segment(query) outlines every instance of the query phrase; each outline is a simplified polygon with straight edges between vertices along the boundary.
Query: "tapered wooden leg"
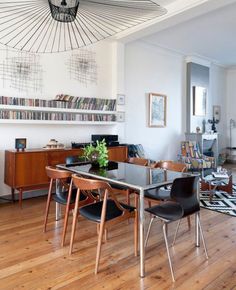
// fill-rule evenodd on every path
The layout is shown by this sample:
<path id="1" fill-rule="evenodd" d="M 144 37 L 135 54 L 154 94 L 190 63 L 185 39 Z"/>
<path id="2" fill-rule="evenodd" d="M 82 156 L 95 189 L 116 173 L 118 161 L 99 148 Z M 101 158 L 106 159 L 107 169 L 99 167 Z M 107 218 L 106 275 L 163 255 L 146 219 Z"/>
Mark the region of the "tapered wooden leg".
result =
<path id="1" fill-rule="evenodd" d="M 96 256 L 95 273 L 96 274 L 98 273 L 99 263 L 101 251 L 102 242 L 103 234 L 105 226 L 106 208 L 107 204 L 108 192 L 106 189 L 105 191 L 103 203 L 101 217 L 100 228 L 98 240 L 97 252 Z"/>
<path id="2" fill-rule="evenodd" d="M 22 210 L 22 203 L 23 195 L 23 191 L 21 187 L 19 190 L 19 205 Z"/>
<path id="3" fill-rule="evenodd" d="M 126 201 L 129 206 L 130 204 L 130 191 L 128 190 L 126 190 Z"/>
<path id="4" fill-rule="evenodd" d="M 104 231 L 104 241 L 107 242 L 108 238 L 108 230 L 106 228 Z"/>
<path id="5" fill-rule="evenodd" d="M 69 254 L 72 254 L 74 239 L 76 227 L 78 214 L 79 200 L 80 195 L 80 191 L 78 189 L 76 197 L 75 206 L 73 213 L 73 219 L 71 235 L 69 251 Z"/>
<path id="6" fill-rule="evenodd" d="M 50 205 L 51 197 L 52 193 L 52 189 L 53 181 L 51 178 L 48 194 L 46 208 L 44 223 L 44 230 L 42 231 L 46 232 L 46 228 L 47 224 L 48 216 Z"/>
<path id="7" fill-rule="evenodd" d="M 64 224 L 62 237 L 61 246 L 64 246 L 65 242 L 66 231 L 67 231 L 68 220 L 70 209 L 70 205 L 72 190 L 72 181 L 71 181 L 68 195 L 66 208 L 64 220 Z"/>
<path id="8" fill-rule="evenodd" d="M 135 196 L 135 207 L 137 210 L 138 212 L 139 202 L 138 196 L 136 193 Z"/>
<path id="9" fill-rule="evenodd" d="M 102 241 L 104 229 L 105 223 L 105 221 L 103 221 L 102 223 L 101 221 L 99 235 L 98 240 L 97 253 L 96 258 L 95 273 L 96 275 L 98 272 L 99 263 L 100 259 L 101 251 Z"/>
<path id="10" fill-rule="evenodd" d="M 148 207 L 151 207 L 152 206 L 151 201 L 148 201 Z"/>

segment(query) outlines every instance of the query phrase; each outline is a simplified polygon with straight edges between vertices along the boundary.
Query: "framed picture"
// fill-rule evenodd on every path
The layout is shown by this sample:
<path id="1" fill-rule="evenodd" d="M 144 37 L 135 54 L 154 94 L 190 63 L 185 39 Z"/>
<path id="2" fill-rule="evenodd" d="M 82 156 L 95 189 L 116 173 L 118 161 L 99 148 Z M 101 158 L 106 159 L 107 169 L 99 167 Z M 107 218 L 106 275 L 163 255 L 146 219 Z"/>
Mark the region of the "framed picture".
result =
<path id="1" fill-rule="evenodd" d="M 149 96 L 149 127 L 165 127 L 166 125 L 166 108 L 167 96 L 163 94 L 155 93 L 150 93 Z"/>
<path id="2" fill-rule="evenodd" d="M 193 115 L 198 116 L 204 116 L 206 115 L 206 111 L 207 95 L 207 89 L 203 87 L 197 86 L 193 86 Z"/>
<path id="3" fill-rule="evenodd" d="M 215 120 L 216 121 L 220 121 L 220 106 L 213 106 L 213 116 Z"/>
<path id="4" fill-rule="evenodd" d="M 20 150 L 24 150 L 26 147 L 26 138 L 16 138 L 15 141 L 15 149 Z"/>
<path id="5" fill-rule="evenodd" d="M 117 105 L 125 105 L 125 95 L 123 94 L 117 94 Z"/>
<path id="6" fill-rule="evenodd" d="M 117 122 L 124 122 L 125 120 L 125 112 L 117 112 Z"/>

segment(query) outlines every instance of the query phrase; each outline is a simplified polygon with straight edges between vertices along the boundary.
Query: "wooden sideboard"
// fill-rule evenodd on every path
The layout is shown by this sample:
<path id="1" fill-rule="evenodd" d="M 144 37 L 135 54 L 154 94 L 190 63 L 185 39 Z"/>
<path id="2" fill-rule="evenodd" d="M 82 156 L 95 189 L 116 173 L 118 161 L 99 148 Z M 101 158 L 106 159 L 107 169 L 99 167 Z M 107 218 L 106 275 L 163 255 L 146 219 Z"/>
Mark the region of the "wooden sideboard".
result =
<path id="1" fill-rule="evenodd" d="M 4 181 L 7 185 L 11 187 L 12 199 L 15 200 L 15 190 L 19 190 L 19 202 L 22 206 L 22 200 L 23 192 L 36 189 L 40 189 L 48 186 L 49 180 L 46 174 L 45 167 L 48 166 L 52 166 L 65 163 L 66 157 L 73 156 L 81 156 L 83 151 L 82 149 L 71 149 L 55 149 L 45 150 L 41 149 L 37 150 L 24 150 L 26 151 L 6 150 L 5 153 L 5 166 Z M 109 147 L 108 152 L 109 160 L 118 161 L 126 161 L 128 154 L 128 150 L 126 146 L 117 146 L 115 147 Z"/>

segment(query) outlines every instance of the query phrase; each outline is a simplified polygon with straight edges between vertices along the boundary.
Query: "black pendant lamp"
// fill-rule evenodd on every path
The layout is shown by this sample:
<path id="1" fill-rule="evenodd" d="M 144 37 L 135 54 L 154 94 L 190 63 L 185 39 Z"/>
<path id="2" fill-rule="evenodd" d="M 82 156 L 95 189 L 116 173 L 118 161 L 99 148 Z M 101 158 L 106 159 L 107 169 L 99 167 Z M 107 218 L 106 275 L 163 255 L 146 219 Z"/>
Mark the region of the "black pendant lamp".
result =
<path id="1" fill-rule="evenodd" d="M 112 36 L 120 32 L 148 21 L 160 16 L 164 15 L 167 11 L 155 2 L 150 0 L 0 0 L 0 43 L 4 44 L 17 49 L 39 53 L 47 53 L 60 52 L 80 48 L 97 42 Z"/>

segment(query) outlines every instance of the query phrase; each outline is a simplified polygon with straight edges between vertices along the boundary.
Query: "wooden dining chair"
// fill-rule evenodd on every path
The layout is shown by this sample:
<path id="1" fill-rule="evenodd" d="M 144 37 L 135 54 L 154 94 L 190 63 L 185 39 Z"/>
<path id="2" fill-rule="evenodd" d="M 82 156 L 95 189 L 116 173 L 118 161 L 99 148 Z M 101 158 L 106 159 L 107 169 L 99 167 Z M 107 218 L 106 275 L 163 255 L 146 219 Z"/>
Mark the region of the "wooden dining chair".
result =
<path id="1" fill-rule="evenodd" d="M 57 203 L 61 205 L 67 205 L 67 208 L 68 214 L 70 210 L 74 208 L 74 205 L 76 193 L 76 189 L 72 191 L 71 177 L 72 173 L 66 170 L 61 170 L 57 168 L 50 166 L 46 166 L 46 171 L 47 175 L 50 179 L 50 183 L 49 187 L 47 200 L 46 207 L 44 222 L 44 232 L 46 232 L 48 217 L 51 201 L 52 199 Z M 80 200 L 81 204 L 86 204 L 92 202 L 93 200 L 88 198 L 88 197 L 83 194 L 80 195 Z M 70 191 L 69 202 L 70 203 L 67 203 L 68 199 L 68 195 Z M 53 195 L 53 191 L 54 187 L 56 189 L 54 194 Z"/>
<path id="2" fill-rule="evenodd" d="M 137 256 L 138 234 L 138 225 L 137 212 L 135 208 L 126 204 L 118 202 L 118 201 L 115 195 L 115 190 L 107 183 L 103 181 L 82 178 L 72 174 L 72 180 L 74 185 L 77 189 L 77 193 L 76 197 L 75 206 L 73 214 L 73 220 L 71 236 L 69 252 L 70 254 L 72 253 L 75 234 L 78 214 L 78 210 L 81 216 L 99 225 L 99 231 L 97 251 L 96 258 L 95 270 L 95 274 L 98 274 L 99 263 L 101 251 L 102 241 L 104 231 L 110 227 L 115 225 L 125 220 L 130 218 L 134 218 L 134 250 L 135 256 Z M 80 199 L 81 191 L 85 192 L 89 192 L 94 190 L 104 191 L 104 195 L 103 199 L 94 203 L 80 207 Z"/>
<path id="3" fill-rule="evenodd" d="M 154 168 L 160 168 L 173 171 L 180 172 L 186 172 L 187 170 L 186 164 L 172 161 L 167 160 L 169 161 L 162 161 L 156 162 Z"/>
<path id="4" fill-rule="evenodd" d="M 132 157 L 127 159 L 127 163 L 130 163 L 143 166 L 147 166 L 149 162 L 149 161 L 148 159 L 135 157 Z"/>

